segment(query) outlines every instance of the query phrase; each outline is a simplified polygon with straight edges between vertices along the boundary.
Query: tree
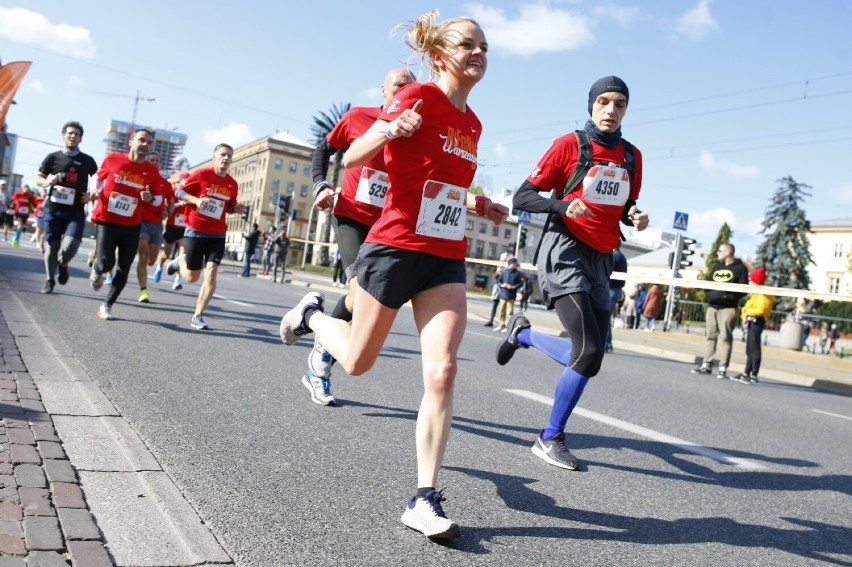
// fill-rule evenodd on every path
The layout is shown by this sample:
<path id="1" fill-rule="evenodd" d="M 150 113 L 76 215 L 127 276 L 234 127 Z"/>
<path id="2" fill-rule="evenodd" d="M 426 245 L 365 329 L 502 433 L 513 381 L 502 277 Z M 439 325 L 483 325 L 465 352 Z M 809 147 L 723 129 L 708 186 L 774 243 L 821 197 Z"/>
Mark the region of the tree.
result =
<path id="1" fill-rule="evenodd" d="M 813 262 L 809 247 L 810 222 L 805 218 L 805 212 L 801 207 L 801 202 L 810 195 L 810 186 L 798 182 L 790 176 L 777 180 L 779 185 L 772 197 L 764 218 L 760 234 L 765 235 L 765 239 L 756 252 L 756 264 L 767 268 L 767 285 L 797 289 L 809 289 L 810 282 L 807 268 Z"/>
<path id="2" fill-rule="evenodd" d="M 342 117 L 351 107 L 351 103 L 342 103 L 339 105 L 333 105 L 328 113 L 321 111 L 313 117 L 313 123 L 310 128 L 311 132 L 314 137 L 312 141 L 317 147 L 336 126 Z M 343 151 L 340 150 L 333 155 L 334 163 L 330 183 L 334 188 L 339 186 L 340 173 L 342 169 L 342 161 Z M 329 243 L 331 239 L 331 223 L 326 221 L 320 241 L 325 243 Z M 329 265 L 329 253 L 328 246 L 321 247 L 320 263 L 324 265 Z"/>

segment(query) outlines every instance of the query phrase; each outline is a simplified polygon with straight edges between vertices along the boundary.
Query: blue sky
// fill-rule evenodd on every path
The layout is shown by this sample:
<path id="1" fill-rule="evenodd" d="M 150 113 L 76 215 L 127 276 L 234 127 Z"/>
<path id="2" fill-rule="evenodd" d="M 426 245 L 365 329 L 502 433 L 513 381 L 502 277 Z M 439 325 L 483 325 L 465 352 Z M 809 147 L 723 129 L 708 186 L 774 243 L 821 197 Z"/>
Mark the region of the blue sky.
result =
<path id="1" fill-rule="evenodd" d="M 392 28 L 436 7 L 442 19 L 468 14 L 480 21 L 490 45 L 488 71 L 468 101 L 483 122 L 478 182 L 495 191 L 518 186 L 556 137 L 585 124 L 588 87 L 601 75 L 617 74 L 627 82 L 632 92 L 622 132 L 645 153 L 645 170 L 640 206 L 650 214 L 652 225 L 671 231 L 675 210 L 690 214 L 688 234 L 709 247 L 723 222 L 731 224 L 738 251 L 748 255 L 761 242 L 760 223 L 779 178 L 789 175 L 813 188 L 804 206 L 810 221 L 852 216 L 852 181 L 841 167 L 852 151 L 852 41 L 852 3 L 844 0 L 694 0 L 597 3 L 576 1 L 470 3 L 441 1 L 427 3 L 390 1 L 338 2 L 209 1 L 198 3 L 151 0 L 143 4 L 97 1 L 71 3 L 50 0 L 0 1 L 0 57 L 3 61 L 28 60 L 34 63 L 8 116 L 9 130 L 27 139 L 20 140 L 16 169 L 31 183 L 39 161 L 53 149 L 35 140 L 59 143 L 61 123 L 73 118 L 86 127 L 82 148 L 99 160 L 103 158 L 103 137 L 110 119 L 130 120 L 136 94 L 157 100 L 139 102 L 137 123 L 186 132 L 189 138 L 185 154 L 194 164 L 207 158 L 216 142 L 223 140 L 238 144 L 283 130 L 309 142 L 311 116 L 336 104 L 380 105 L 378 89 L 386 70 L 405 64 L 409 55 L 400 35 L 390 36 Z"/>

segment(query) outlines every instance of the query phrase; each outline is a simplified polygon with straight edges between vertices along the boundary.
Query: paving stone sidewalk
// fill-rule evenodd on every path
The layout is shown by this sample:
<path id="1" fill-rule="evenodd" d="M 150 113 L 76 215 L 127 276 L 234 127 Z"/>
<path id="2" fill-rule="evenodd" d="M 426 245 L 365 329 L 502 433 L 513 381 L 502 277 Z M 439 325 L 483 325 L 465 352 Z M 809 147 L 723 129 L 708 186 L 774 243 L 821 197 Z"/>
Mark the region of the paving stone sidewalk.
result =
<path id="1" fill-rule="evenodd" d="M 2 312 L 0 312 L 0 567 L 59 566 L 101 567 L 115 565 L 103 544 L 103 537 L 88 508 L 82 492 L 77 474 L 67 457 L 50 415 L 46 412 L 37 388 L 25 366 Z"/>

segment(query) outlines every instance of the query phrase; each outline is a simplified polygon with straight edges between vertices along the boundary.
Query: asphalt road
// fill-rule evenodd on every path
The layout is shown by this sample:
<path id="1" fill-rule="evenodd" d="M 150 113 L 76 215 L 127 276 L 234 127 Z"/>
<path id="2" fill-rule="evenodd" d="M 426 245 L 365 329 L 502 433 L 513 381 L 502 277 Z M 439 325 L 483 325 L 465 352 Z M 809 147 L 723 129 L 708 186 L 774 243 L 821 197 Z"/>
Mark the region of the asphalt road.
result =
<path id="1" fill-rule="evenodd" d="M 114 309 L 115 322 L 102 322 L 94 315 L 105 293 L 94 294 L 85 280 L 83 252 L 73 265 L 71 282 L 50 296 L 41 295 L 40 259 L 30 251 L 0 251 L 0 266 L 34 317 L 64 340 L 97 384 L 137 432 L 238 565 L 596 565 L 809 565 L 818 563 L 852 565 L 852 398 L 770 383 L 752 388 L 689 374 L 684 364 L 624 353 L 608 355 L 569 423 L 568 445 L 586 465 L 581 472 L 557 470 L 532 455 L 529 447 L 545 422 L 559 367 L 538 351 L 520 351 L 509 365 L 500 368 L 492 359 L 498 336 L 471 320 L 462 346 L 453 428 L 439 486 L 446 489 L 445 511 L 462 526 L 462 538 L 449 544 L 435 544 L 403 526 L 398 519 L 415 486 L 414 422 L 421 392 L 418 340 L 409 308 L 402 309 L 377 366 L 363 378 L 349 378 L 335 368 L 333 384 L 339 408 L 313 405 L 300 381 L 311 341 L 285 348 L 276 335 L 279 318 L 305 291 L 304 287 L 239 277 L 226 269 L 207 317 L 211 331 L 197 332 L 188 327 L 198 287 L 173 292 L 168 284 L 151 284 L 152 304 L 137 304 L 137 284 L 131 283 Z M 340 295 L 326 289 L 330 301 Z"/>

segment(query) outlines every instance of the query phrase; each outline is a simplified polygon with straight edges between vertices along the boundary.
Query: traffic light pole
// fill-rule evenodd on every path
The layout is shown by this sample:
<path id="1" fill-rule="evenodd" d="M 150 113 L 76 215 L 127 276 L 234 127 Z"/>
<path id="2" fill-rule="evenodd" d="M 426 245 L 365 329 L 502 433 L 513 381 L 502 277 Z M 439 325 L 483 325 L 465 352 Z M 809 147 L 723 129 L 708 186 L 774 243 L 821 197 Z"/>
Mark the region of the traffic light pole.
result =
<path id="1" fill-rule="evenodd" d="M 680 266 L 681 257 L 681 253 L 683 245 L 683 237 L 681 233 L 677 231 L 674 246 L 674 252 L 672 255 L 672 261 L 670 267 L 672 271 L 672 277 L 677 277 L 678 270 Z M 668 290 L 666 310 L 664 318 L 663 330 L 667 333 L 670 329 L 671 319 L 673 311 L 675 295 L 675 287 L 669 284 Z"/>

